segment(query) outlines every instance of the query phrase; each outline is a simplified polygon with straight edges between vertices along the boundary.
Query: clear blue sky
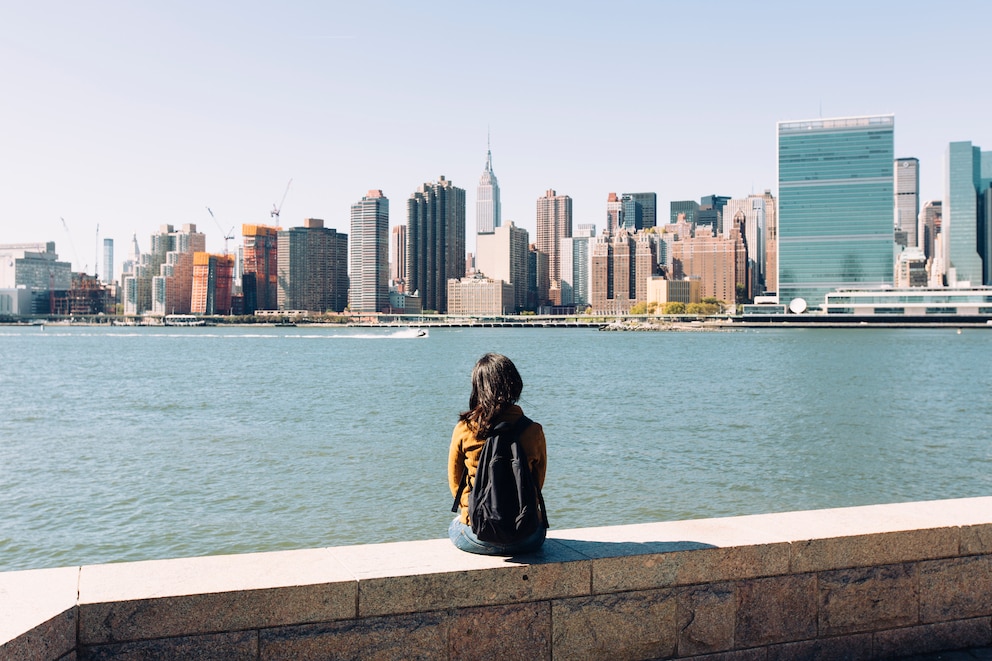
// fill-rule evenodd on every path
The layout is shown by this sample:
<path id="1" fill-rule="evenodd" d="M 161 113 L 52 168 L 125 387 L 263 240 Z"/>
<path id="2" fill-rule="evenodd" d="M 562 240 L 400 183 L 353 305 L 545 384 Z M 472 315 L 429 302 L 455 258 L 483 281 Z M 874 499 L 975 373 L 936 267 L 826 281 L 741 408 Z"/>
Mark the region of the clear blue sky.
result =
<path id="1" fill-rule="evenodd" d="M 223 251 L 223 233 L 244 223 L 270 223 L 270 210 L 293 179 L 281 212 L 283 227 L 299 225 L 304 217 L 322 217 L 330 227 L 349 232 L 349 207 L 371 188 L 382 189 L 391 202 L 391 225 L 406 223 L 406 199 L 422 183 L 444 175 L 467 192 L 468 245 L 473 250 L 475 190 L 484 165 L 488 129 L 503 200 L 503 217 L 534 232 L 535 201 L 548 187 L 573 197 L 574 223 L 593 222 L 602 229 L 608 192 L 657 191 L 663 215 L 672 199 L 694 199 L 713 193 L 738 197 L 776 187 L 776 121 L 809 118 L 894 113 L 896 155 L 920 157 L 922 199 L 943 197 L 943 155 L 949 141 L 966 140 L 992 150 L 992 91 L 984 68 L 990 63 L 985 2 L 615 2 L 473 3 L 124 1 L 39 1 L 0 3 L 0 243 L 54 240 L 61 257 L 93 273 L 97 238 L 113 238 L 120 263 L 135 233 L 143 251 L 161 224 L 197 223 L 212 251 Z"/>

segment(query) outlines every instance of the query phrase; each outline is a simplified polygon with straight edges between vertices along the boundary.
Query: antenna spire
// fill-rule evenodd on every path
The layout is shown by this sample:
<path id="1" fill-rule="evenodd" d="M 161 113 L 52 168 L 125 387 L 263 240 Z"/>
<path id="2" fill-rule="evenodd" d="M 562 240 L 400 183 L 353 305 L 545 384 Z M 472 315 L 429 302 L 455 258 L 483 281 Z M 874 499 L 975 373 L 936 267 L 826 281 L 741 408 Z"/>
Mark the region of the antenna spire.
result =
<path id="1" fill-rule="evenodd" d="M 491 152 L 490 131 L 487 125 L 487 150 L 486 171 L 492 171 Z"/>

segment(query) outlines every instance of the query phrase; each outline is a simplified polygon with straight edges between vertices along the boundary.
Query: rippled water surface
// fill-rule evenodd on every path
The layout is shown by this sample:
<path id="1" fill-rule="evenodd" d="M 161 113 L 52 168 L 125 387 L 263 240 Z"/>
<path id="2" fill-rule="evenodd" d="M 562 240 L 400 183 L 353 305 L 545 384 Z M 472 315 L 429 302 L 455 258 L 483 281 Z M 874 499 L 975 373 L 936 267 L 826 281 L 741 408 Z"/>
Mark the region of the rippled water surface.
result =
<path id="1" fill-rule="evenodd" d="M 447 446 L 456 416 L 467 404 L 471 366 L 487 350 L 513 357 L 525 379 L 522 407 L 545 427 L 550 448 L 546 495 L 553 527 L 566 528 L 992 494 L 992 330 L 759 330 L 721 333 L 609 333 L 572 329 L 431 329 L 429 338 L 414 339 L 408 331 L 317 328 L 0 328 L 0 570 L 444 537 L 451 500 L 445 481 Z"/>

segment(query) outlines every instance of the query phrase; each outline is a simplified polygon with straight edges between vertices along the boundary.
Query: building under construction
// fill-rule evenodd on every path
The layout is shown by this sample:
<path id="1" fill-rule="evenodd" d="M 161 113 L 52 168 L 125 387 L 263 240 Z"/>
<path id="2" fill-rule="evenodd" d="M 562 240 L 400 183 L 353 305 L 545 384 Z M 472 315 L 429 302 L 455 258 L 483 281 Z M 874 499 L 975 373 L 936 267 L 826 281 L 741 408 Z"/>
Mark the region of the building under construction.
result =
<path id="1" fill-rule="evenodd" d="M 264 225 L 243 224 L 242 231 L 244 242 L 242 284 L 244 314 L 252 314 L 258 310 L 277 310 L 278 233 L 281 228 Z"/>
<path id="2" fill-rule="evenodd" d="M 191 312 L 195 314 L 218 315 L 231 315 L 233 279 L 236 258 L 232 255 L 219 255 L 202 252 L 198 252 L 193 254 L 193 274 Z"/>

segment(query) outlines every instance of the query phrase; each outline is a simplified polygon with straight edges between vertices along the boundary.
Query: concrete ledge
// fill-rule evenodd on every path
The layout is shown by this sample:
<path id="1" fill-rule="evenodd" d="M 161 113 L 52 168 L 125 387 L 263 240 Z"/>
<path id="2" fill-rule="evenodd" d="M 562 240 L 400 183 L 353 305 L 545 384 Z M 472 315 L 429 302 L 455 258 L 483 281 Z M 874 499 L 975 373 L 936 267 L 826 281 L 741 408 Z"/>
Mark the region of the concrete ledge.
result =
<path id="1" fill-rule="evenodd" d="M 657 659 L 729 654 L 734 658 L 872 658 L 992 643 L 992 497 L 554 531 L 540 553 L 514 558 L 478 556 L 457 551 L 446 539 L 280 552 L 99 565 L 0 574 L 0 658 L 54 659 L 237 658 L 471 658 L 480 648 L 505 658 Z"/>

